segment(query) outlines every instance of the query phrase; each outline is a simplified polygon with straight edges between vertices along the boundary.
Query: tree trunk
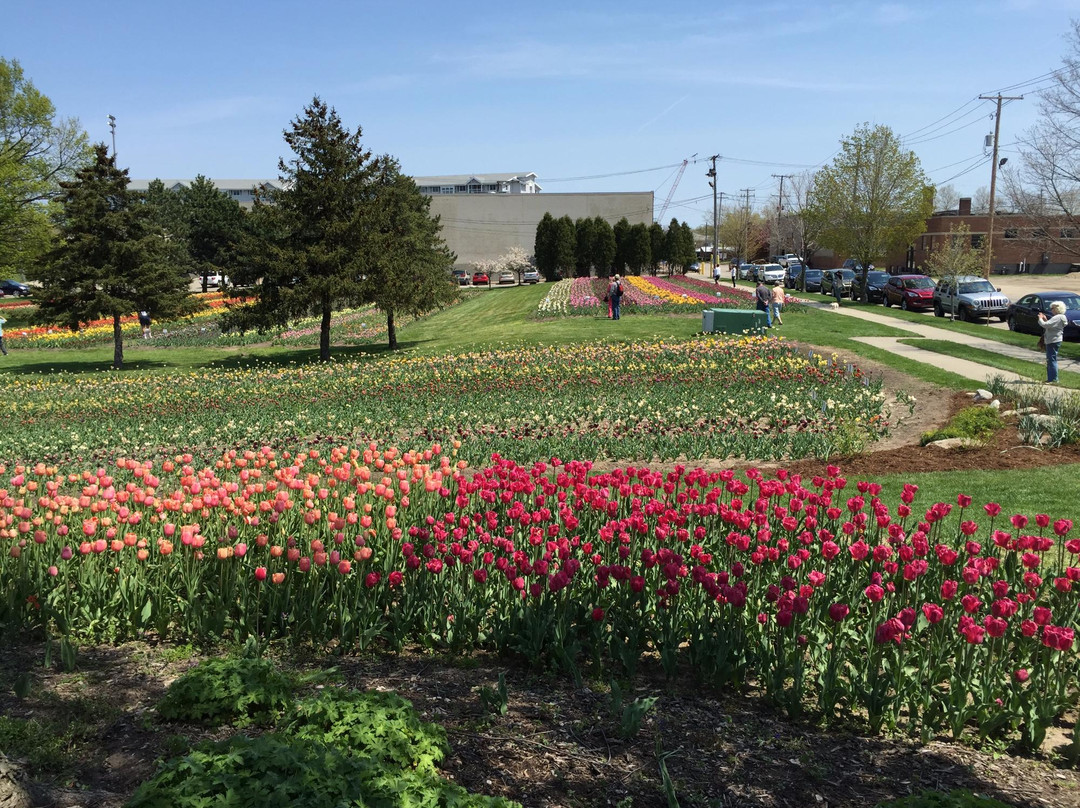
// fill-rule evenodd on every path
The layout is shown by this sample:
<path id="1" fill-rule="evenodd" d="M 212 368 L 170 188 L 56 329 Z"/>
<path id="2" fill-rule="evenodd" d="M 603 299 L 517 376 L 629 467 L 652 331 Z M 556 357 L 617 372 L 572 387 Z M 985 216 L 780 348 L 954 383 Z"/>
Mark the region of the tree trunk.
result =
<path id="1" fill-rule="evenodd" d="M 323 303 L 320 336 L 320 348 L 319 359 L 324 362 L 330 360 L 330 330 L 332 309 L 328 300 L 324 299 Z"/>
<path id="2" fill-rule="evenodd" d="M 114 357 L 112 367 L 116 370 L 121 370 L 123 362 L 123 341 L 120 314 L 114 314 L 113 328 L 114 342 Z"/>
<path id="3" fill-rule="evenodd" d="M 386 313 L 387 319 L 388 343 L 389 350 L 396 350 L 398 347 L 396 336 L 396 328 L 394 320 L 394 312 L 392 308 L 388 308 Z"/>

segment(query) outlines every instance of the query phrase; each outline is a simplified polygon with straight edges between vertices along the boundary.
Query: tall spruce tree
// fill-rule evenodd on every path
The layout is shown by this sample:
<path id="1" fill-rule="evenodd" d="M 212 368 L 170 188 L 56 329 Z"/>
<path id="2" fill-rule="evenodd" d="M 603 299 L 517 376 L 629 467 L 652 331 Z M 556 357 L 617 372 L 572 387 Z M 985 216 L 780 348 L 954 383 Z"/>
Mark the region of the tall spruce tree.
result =
<path id="1" fill-rule="evenodd" d="M 659 262 L 668 260 L 668 255 L 667 246 L 665 240 L 665 232 L 663 226 L 654 221 L 649 227 L 650 243 L 650 262 L 649 266 L 650 274 L 657 275 Z"/>
<path id="2" fill-rule="evenodd" d="M 62 324 L 74 330 L 94 318 L 111 317 L 113 324 L 114 348 L 113 369 L 123 368 L 123 341 L 121 318 L 143 309 L 160 318 L 185 313 L 193 306 L 188 291 L 189 279 L 175 244 L 158 224 L 156 212 L 136 194 L 128 191 L 128 172 L 117 168 L 104 143 L 95 146 L 93 163 L 77 172 L 73 181 L 61 183 L 62 193 L 54 222 L 61 242 L 30 275 L 41 287 L 33 294 L 39 304 L 37 321 Z"/>
<path id="3" fill-rule="evenodd" d="M 236 201 L 214 186 L 212 181 L 199 174 L 190 185 L 182 189 L 177 196 L 188 250 L 195 269 L 201 278 L 203 292 L 207 291 L 209 275 L 216 274 L 235 276 L 237 265 L 237 251 L 241 242 L 244 229 L 244 211 Z"/>
<path id="4" fill-rule="evenodd" d="M 594 238 L 594 220 L 590 218 L 580 218 L 575 221 L 576 248 L 575 253 L 577 277 L 590 277 L 592 264 L 592 249 Z"/>
<path id="5" fill-rule="evenodd" d="M 592 257 L 592 262 L 595 267 L 599 277 L 606 277 L 610 274 L 616 251 L 616 242 L 612 227 L 606 219 L 599 215 L 593 218 L 593 241 L 591 249 Z"/>
<path id="6" fill-rule="evenodd" d="M 554 222 L 554 230 L 555 236 L 554 240 L 556 265 L 563 278 L 569 278 L 573 276 L 576 264 L 576 253 L 577 239 L 573 220 L 567 214 Z"/>
<path id="7" fill-rule="evenodd" d="M 631 259 L 630 253 L 631 243 L 630 237 L 631 225 L 626 217 L 622 217 L 613 227 L 613 232 L 616 248 L 614 259 L 614 274 L 625 274 Z"/>
<path id="8" fill-rule="evenodd" d="M 364 278 L 370 267 L 371 220 L 375 212 L 380 163 L 361 143 L 361 127 L 349 132 L 336 112 L 316 96 L 283 134 L 294 156 L 278 161 L 282 188 L 257 197 L 252 212 L 253 236 L 246 241 L 243 271 L 236 274 L 247 283 L 261 278 L 254 304 L 230 311 L 226 326 L 265 330 L 304 316 L 320 317 L 320 361 L 330 360 L 330 320 L 334 310 L 366 303 Z"/>
<path id="9" fill-rule="evenodd" d="M 534 247 L 535 261 L 538 269 L 544 276 L 547 281 L 551 282 L 557 279 L 557 251 L 555 245 L 556 234 L 555 220 L 550 212 L 546 212 L 537 226 Z"/>
<path id="10" fill-rule="evenodd" d="M 457 288 L 449 282 L 449 274 L 456 258 L 439 236 L 441 226 L 438 218 L 430 215 L 430 197 L 421 193 L 412 179 L 402 174 L 396 160 L 385 156 L 380 161 L 380 175 L 376 190 L 378 201 L 370 221 L 368 252 L 372 257 L 366 271 L 365 297 L 386 315 L 389 349 L 398 348 L 395 318 L 398 313 L 419 316 L 451 302 L 457 294 Z"/>

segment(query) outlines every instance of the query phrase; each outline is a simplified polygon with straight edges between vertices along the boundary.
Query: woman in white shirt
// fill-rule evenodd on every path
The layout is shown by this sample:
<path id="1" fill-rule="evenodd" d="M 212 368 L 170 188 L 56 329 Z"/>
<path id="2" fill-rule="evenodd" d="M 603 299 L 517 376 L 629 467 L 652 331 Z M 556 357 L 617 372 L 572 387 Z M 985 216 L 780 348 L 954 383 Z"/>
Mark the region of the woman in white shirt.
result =
<path id="1" fill-rule="evenodd" d="M 1053 301 L 1050 305 L 1051 317 L 1047 318 L 1042 312 L 1038 316 L 1039 322 L 1044 331 L 1044 339 L 1047 362 L 1047 384 L 1055 384 L 1058 379 L 1058 366 L 1057 359 L 1060 346 L 1063 340 L 1063 333 L 1067 323 L 1065 315 L 1066 307 L 1062 301 Z"/>

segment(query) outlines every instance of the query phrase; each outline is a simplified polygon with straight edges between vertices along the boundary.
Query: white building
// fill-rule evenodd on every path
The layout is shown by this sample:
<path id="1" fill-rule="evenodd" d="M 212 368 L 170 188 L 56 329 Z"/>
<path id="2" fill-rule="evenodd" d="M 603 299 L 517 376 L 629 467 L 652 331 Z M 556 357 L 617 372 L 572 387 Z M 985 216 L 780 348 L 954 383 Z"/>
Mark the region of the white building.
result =
<path id="1" fill-rule="evenodd" d="M 250 208 L 254 203 L 254 189 L 279 189 L 283 187 L 283 183 L 278 179 L 215 179 L 207 178 L 217 189 L 236 201 L 242 206 Z M 192 184 L 195 179 L 160 179 L 167 190 L 177 191 Z M 128 189 L 132 191 L 141 192 L 147 191 L 152 180 L 144 179 L 134 179 L 129 181 Z"/>
<path id="2" fill-rule="evenodd" d="M 472 194 L 519 194 L 538 193 L 543 189 L 536 183 L 537 175 L 531 172 L 476 175 L 454 175 L 419 177 L 413 178 L 420 191 L 429 195 Z"/>

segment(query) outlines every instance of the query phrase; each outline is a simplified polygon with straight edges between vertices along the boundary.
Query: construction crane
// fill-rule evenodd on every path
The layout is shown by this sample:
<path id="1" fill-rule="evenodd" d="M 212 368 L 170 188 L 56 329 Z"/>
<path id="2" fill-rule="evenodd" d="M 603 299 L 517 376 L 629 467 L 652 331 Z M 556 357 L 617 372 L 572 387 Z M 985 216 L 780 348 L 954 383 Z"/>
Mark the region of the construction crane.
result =
<path id="1" fill-rule="evenodd" d="M 696 153 L 689 158 L 684 159 L 671 186 L 657 218 L 657 222 L 663 223 L 664 216 L 688 164 L 692 159 L 696 157 Z"/>

